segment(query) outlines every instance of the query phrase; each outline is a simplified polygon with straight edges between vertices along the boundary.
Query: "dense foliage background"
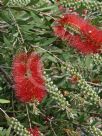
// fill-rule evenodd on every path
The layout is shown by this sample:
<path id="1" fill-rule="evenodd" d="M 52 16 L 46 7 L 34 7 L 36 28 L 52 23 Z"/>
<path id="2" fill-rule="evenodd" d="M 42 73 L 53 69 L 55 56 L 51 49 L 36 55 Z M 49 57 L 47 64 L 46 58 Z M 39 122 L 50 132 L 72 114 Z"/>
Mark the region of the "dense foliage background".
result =
<path id="1" fill-rule="evenodd" d="M 102 134 L 94 133 L 94 130 L 87 129 L 89 126 L 93 126 L 97 128 L 102 129 L 102 106 L 101 101 L 97 104 L 91 103 L 90 100 L 85 100 L 86 96 L 91 94 L 83 94 L 83 89 L 78 86 L 75 80 L 75 75 L 71 75 L 68 73 L 64 64 L 70 65 L 76 69 L 80 74 L 95 91 L 101 99 L 102 97 L 102 56 L 97 54 L 96 56 L 91 54 L 85 55 L 70 47 L 71 46 L 66 46 L 66 42 L 55 36 L 52 28 L 54 20 L 58 19 L 64 12 L 63 10 L 59 10 L 58 5 L 55 1 L 47 0 L 6 0 L 4 1 L 0 1 L 0 108 L 4 110 L 9 117 L 14 117 L 19 120 L 20 123 L 24 125 L 25 128 L 29 128 L 30 124 L 33 128 L 35 126 L 39 127 L 40 131 L 46 136 L 85 136 L 94 136 L 101 136 Z M 26 104 L 22 103 L 15 97 L 12 76 L 12 63 L 14 55 L 22 51 L 29 52 L 35 51 L 39 53 L 42 58 L 44 65 L 45 70 L 54 83 L 59 89 L 63 95 L 71 105 L 71 109 L 66 115 L 66 111 L 61 110 L 56 101 L 48 92 L 48 94 L 41 104 L 36 107 L 41 111 L 38 115 L 38 110 L 34 108 L 34 104 Z M 83 6 L 77 10 L 78 13 L 100 29 L 102 29 L 102 4 L 100 1 L 101 10 L 93 11 L 94 9 L 83 15 L 82 10 L 83 10 Z M 0 109 L 0 136 L 11 136 L 16 135 L 8 124 L 2 111 Z M 69 117 L 70 112 L 72 112 L 73 117 Z M 68 4 L 67 0 L 64 3 Z M 74 0 L 69 2 L 73 2 L 74 4 Z M 67 12 L 72 12 L 68 10 Z"/>

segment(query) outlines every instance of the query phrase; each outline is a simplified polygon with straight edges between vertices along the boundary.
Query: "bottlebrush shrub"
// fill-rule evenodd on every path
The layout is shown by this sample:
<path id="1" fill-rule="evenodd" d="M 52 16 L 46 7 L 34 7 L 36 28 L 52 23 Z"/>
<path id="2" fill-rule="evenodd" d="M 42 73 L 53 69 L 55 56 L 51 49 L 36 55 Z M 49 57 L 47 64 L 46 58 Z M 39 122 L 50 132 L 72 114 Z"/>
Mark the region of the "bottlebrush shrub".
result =
<path id="1" fill-rule="evenodd" d="M 96 53 L 100 53 L 102 40 L 101 34 L 102 36 L 102 31 L 97 29 L 93 26 L 91 25 L 86 21 L 78 16 L 79 15 L 73 14 L 66 14 L 65 16 L 60 19 L 55 21 L 55 26 L 53 26 L 53 28 L 55 35 L 59 37 L 63 40 L 66 40 L 71 46 L 75 48 L 81 52 L 85 54 Z M 70 31 L 65 28 L 65 25 L 70 25 L 75 28 L 79 30 L 80 32 L 80 34 L 72 34 Z M 94 42 L 91 41 L 93 40 Z M 82 36 L 83 34 L 83 38 Z"/>
<path id="2" fill-rule="evenodd" d="M 35 53 L 28 54 L 26 53 L 20 53 L 16 55 L 13 60 L 12 69 L 14 84 L 15 93 L 17 97 L 21 102 L 26 102 L 24 103 L 30 102 L 34 102 L 34 100 L 38 100 L 36 101 L 41 102 L 46 95 L 45 82 L 43 78 L 42 71 L 43 68 L 42 65 L 39 55 Z"/>

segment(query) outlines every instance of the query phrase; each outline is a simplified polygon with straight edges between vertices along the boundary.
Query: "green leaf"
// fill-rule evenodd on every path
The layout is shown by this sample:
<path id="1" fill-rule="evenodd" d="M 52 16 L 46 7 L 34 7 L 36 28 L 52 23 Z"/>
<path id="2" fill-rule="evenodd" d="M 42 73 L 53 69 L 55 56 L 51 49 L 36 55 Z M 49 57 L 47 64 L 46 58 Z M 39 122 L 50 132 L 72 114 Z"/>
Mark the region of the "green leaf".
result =
<path id="1" fill-rule="evenodd" d="M 1 129 L 0 132 L 0 136 L 3 136 L 2 133 Z"/>
<path id="2" fill-rule="evenodd" d="M 10 136 L 11 128 L 10 126 L 6 132 L 6 136 Z"/>
<path id="3" fill-rule="evenodd" d="M 10 103 L 10 101 L 9 100 L 1 99 L 0 98 L 0 103 L 3 104 Z"/>
<path id="4" fill-rule="evenodd" d="M 34 5 L 40 1 L 38 0 L 31 0 L 30 4 L 28 5 Z"/>
<path id="5" fill-rule="evenodd" d="M 43 60 L 49 60 L 53 62 L 57 63 L 57 62 L 56 58 L 51 55 L 46 53 L 47 54 L 43 55 Z"/>
<path id="6" fill-rule="evenodd" d="M 7 4 L 9 0 L 4 0 L 3 4 L 6 5 Z"/>
<path id="7" fill-rule="evenodd" d="M 49 38 L 47 39 L 43 42 L 42 42 L 41 46 L 45 46 L 49 45 L 55 41 L 56 40 L 55 36 L 54 38 Z"/>
<path id="8" fill-rule="evenodd" d="M 34 22 L 35 20 L 38 24 L 39 20 L 41 24 L 41 18 L 35 13 L 31 11 L 30 13 L 32 17 L 34 20 Z"/>
<path id="9" fill-rule="evenodd" d="M 4 41 L 7 46 L 9 45 L 10 47 L 11 44 L 9 40 L 4 36 Z"/>
<path id="10" fill-rule="evenodd" d="M 86 67 L 90 67 L 90 64 L 92 64 L 92 60 L 91 56 L 86 56 L 85 59 L 85 63 Z"/>
<path id="11" fill-rule="evenodd" d="M 4 88 L 0 87 L 0 91 Z"/>
<path id="12" fill-rule="evenodd" d="M 0 127 L 0 136 L 3 136 L 3 129 L 4 128 Z"/>
<path id="13" fill-rule="evenodd" d="M 57 6 L 55 5 L 53 6 L 46 7 L 38 9 L 36 10 L 40 11 L 47 11 L 57 9 Z"/>

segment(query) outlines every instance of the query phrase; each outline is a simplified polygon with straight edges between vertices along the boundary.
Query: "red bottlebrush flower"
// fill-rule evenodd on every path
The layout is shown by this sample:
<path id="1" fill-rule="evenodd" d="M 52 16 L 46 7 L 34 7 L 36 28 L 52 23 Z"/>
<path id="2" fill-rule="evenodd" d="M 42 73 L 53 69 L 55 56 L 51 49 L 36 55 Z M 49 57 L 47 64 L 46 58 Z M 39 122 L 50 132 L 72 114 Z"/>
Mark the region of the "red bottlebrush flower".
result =
<path id="1" fill-rule="evenodd" d="M 67 15 L 63 15 L 65 16 L 58 21 L 58 22 L 62 24 L 63 25 L 67 24 L 71 24 L 73 26 L 77 27 L 80 31 L 82 33 L 93 41 L 94 41 L 99 44 L 102 44 L 102 30 L 97 29 L 96 27 L 92 25 L 87 21 L 79 16 L 80 15 L 74 14 L 65 14 Z"/>
<path id="2" fill-rule="evenodd" d="M 78 35 L 74 35 L 76 36 L 72 36 L 72 41 L 71 39 L 70 44 L 81 52 L 85 54 L 95 53 L 99 53 L 100 51 L 100 46 L 98 46 L 96 47 L 92 42 L 87 40 L 86 38 L 86 40 L 82 40 L 80 36 Z"/>
<path id="3" fill-rule="evenodd" d="M 19 100 L 23 102 L 33 102 L 35 99 L 39 101 L 40 103 L 42 100 L 46 95 L 45 82 L 43 78 L 43 74 L 42 67 L 43 69 L 42 65 L 39 55 L 35 53 L 30 54 L 22 53 L 21 53 L 16 55 L 13 61 L 12 69 L 13 77 L 15 85 L 14 84 L 15 92 L 15 93 Z"/>
<path id="4" fill-rule="evenodd" d="M 64 30 L 63 26 L 54 26 L 53 28 L 55 35 L 59 37 L 64 40 L 65 39 L 65 35 L 66 31 Z"/>
<path id="5" fill-rule="evenodd" d="M 38 127 L 33 128 L 29 129 L 29 131 L 32 135 L 33 136 L 40 136 L 40 132 Z"/>
<path id="6" fill-rule="evenodd" d="M 71 25 L 75 26 L 80 29 L 81 28 L 85 25 L 85 24 L 84 20 L 77 15 L 77 13 L 75 14 L 66 14 L 59 20 L 58 21 L 59 23 L 63 25 L 67 24 L 71 24 Z"/>
<path id="7" fill-rule="evenodd" d="M 85 20 L 81 18 L 77 15 L 73 14 L 68 14 L 66 15 L 62 18 L 60 20 L 56 21 L 55 22 L 56 25 L 53 28 L 55 35 L 56 35 L 62 39 L 62 40 L 66 40 L 70 45 L 71 46 L 75 48 L 81 52 L 85 54 L 94 53 L 100 53 L 101 48 L 100 44 L 99 44 L 96 42 L 92 42 L 92 37 L 89 38 L 85 33 L 84 29 L 87 24 L 88 27 L 87 22 L 83 21 Z M 66 25 L 71 24 L 73 26 L 78 28 L 82 33 L 85 38 L 83 40 L 79 34 L 75 34 L 75 35 L 66 30 L 66 27 L 65 29 L 64 25 L 68 24 Z M 94 33 L 92 36 L 94 37 Z M 98 37 L 97 40 L 99 39 Z"/>
<path id="8" fill-rule="evenodd" d="M 100 52 L 99 48 L 100 50 L 100 46 L 97 46 L 96 48 L 96 46 L 92 44 L 93 43 L 87 40 L 85 41 L 86 40 L 83 41 L 80 36 L 81 35 L 73 35 L 64 29 L 64 27 L 60 26 L 57 26 L 53 27 L 53 28 L 55 35 L 56 35 L 62 39 L 62 40 L 66 40 L 68 43 L 68 45 L 71 44 L 69 45 L 75 48 L 80 51 L 80 52 L 85 54 L 94 53 L 99 53 Z"/>
<path id="9" fill-rule="evenodd" d="M 102 30 L 98 30 L 96 27 L 91 25 L 87 23 L 87 25 L 82 27 L 81 30 L 83 33 L 85 35 L 93 41 L 101 45 L 102 43 Z"/>

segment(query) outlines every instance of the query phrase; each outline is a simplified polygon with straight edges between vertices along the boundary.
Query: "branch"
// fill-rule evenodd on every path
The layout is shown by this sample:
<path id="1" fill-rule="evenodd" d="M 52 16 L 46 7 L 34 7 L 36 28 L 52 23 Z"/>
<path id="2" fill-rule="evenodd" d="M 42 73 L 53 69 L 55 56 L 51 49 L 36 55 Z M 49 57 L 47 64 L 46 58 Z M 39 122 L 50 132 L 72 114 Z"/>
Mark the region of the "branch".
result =
<path id="1" fill-rule="evenodd" d="M 9 83 L 10 86 L 12 86 L 12 80 L 11 79 L 4 69 L 0 66 L 0 73 L 4 76 L 5 80 Z"/>
<path id="2" fill-rule="evenodd" d="M 9 117 L 6 113 L 1 107 L 0 110 L 4 115 L 6 119 L 9 119 Z"/>
<path id="3" fill-rule="evenodd" d="M 95 83 L 88 81 L 87 82 L 87 83 L 96 87 L 102 88 L 102 85 L 100 84 Z"/>

